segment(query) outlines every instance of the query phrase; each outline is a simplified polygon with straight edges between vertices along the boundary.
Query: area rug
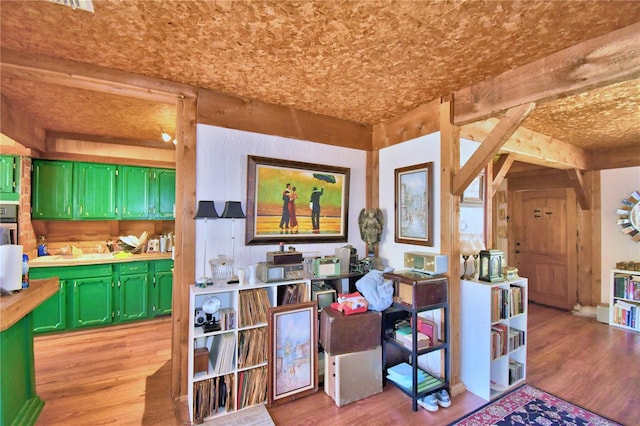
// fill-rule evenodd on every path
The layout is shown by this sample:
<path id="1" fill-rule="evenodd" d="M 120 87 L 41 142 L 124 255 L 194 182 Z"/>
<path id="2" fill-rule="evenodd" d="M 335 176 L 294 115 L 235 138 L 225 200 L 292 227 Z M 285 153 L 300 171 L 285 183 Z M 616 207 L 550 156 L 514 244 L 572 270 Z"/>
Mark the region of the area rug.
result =
<path id="1" fill-rule="evenodd" d="M 618 423 L 612 421 L 580 407 L 574 405 L 562 399 L 529 385 L 525 384 L 500 398 L 481 407 L 475 411 L 449 425 L 450 426 L 485 426 L 494 425 L 498 426 L 515 425 L 581 425 L 623 426 Z"/>
<path id="2" fill-rule="evenodd" d="M 211 420 L 204 423 L 202 425 L 229 426 L 276 426 L 263 403 L 255 406 L 237 411 Z"/>

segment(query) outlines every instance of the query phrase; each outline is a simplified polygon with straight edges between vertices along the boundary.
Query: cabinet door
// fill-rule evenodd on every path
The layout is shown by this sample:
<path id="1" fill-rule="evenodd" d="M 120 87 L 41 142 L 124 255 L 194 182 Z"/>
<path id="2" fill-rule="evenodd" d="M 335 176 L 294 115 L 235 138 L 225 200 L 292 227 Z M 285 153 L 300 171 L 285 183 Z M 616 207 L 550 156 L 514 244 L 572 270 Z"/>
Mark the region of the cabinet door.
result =
<path id="1" fill-rule="evenodd" d="M 148 296 L 148 274 L 125 275 L 120 276 L 117 292 L 118 296 L 117 316 L 119 321 L 123 322 L 147 318 Z"/>
<path id="2" fill-rule="evenodd" d="M 20 174 L 19 169 L 19 157 L 7 155 L 0 155 L 0 199 L 4 201 L 19 201 L 19 178 Z"/>
<path id="3" fill-rule="evenodd" d="M 152 198 L 154 203 L 153 210 L 153 216 L 157 219 L 174 219 L 175 189 L 175 170 L 169 169 L 154 169 L 153 174 L 154 183 L 153 188 L 155 194 Z"/>
<path id="4" fill-rule="evenodd" d="M 41 333 L 64 330 L 66 327 L 66 281 L 61 279 L 59 282 L 59 291 L 37 307 L 33 312 L 33 329 L 34 333 Z"/>
<path id="5" fill-rule="evenodd" d="M 155 297 L 154 304 L 154 314 L 155 316 L 171 314 L 172 308 L 172 272 L 156 272 L 154 279 L 154 293 Z"/>
<path id="6" fill-rule="evenodd" d="M 145 219 L 149 218 L 150 212 L 150 184 L 149 169 L 144 167 L 119 166 L 119 195 L 121 210 L 120 217 L 123 219 Z"/>
<path id="7" fill-rule="evenodd" d="M 73 282 L 71 326 L 77 328 L 109 324 L 113 321 L 112 298 L 112 276 L 107 277 L 76 279 Z"/>
<path id="8" fill-rule="evenodd" d="M 33 160 L 32 187 L 32 219 L 71 219 L 73 214 L 72 210 L 73 170 L 73 163 L 69 162 L 59 161 Z"/>
<path id="9" fill-rule="evenodd" d="M 74 172 L 75 192 L 76 196 L 75 211 L 75 217 L 81 219 L 117 219 L 116 206 L 116 165 L 93 163 L 76 163 Z"/>

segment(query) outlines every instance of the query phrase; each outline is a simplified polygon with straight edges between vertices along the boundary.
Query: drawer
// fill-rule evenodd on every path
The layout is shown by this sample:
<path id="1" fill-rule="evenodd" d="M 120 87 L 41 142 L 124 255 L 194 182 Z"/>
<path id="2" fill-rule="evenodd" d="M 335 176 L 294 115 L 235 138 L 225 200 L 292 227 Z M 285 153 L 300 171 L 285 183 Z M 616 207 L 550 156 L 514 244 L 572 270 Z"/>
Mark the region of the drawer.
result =
<path id="1" fill-rule="evenodd" d="M 136 261 L 134 262 L 123 263 L 119 265 L 120 275 L 139 274 L 147 274 L 149 271 L 149 263 L 146 261 Z"/>
<path id="2" fill-rule="evenodd" d="M 154 268 L 155 272 L 170 272 L 173 268 L 174 264 L 173 260 L 169 259 L 166 259 L 162 260 L 158 260 L 154 261 Z"/>

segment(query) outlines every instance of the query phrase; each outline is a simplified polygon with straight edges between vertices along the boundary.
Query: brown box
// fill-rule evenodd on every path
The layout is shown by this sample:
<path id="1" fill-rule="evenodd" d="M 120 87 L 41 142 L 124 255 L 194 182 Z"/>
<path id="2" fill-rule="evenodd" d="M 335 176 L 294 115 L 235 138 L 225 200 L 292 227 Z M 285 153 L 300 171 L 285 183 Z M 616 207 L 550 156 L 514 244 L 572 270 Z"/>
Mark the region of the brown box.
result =
<path id="1" fill-rule="evenodd" d="M 340 407 L 365 398 L 372 395 L 382 392 L 382 356 L 381 345 L 373 349 L 339 355 L 325 353 L 324 390 L 334 401 L 336 405 Z"/>
<path id="2" fill-rule="evenodd" d="M 303 262 L 303 257 L 301 252 L 291 251 L 286 252 L 267 252 L 267 263 L 270 263 L 274 265 L 294 264 Z"/>
<path id="3" fill-rule="evenodd" d="M 324 350 L 332 355 L 336 355 L 373 349 L 381 344 L 381 320 L 382 316 L 380 312 L 370 311 L 349 315 L 344 315 L 343 313 L 332 308 L 327 307 L 322 310 L 320 323 L 319 338 L 321 344 Z"/>
<path id="4" fill-rule="evenodd" d="M 193 373 L 195 374 L 199 372 L 203 372 L 207 373 L 209 364 L 209 351 L 207 347 L 198 348 L 194 349 L 194 369 Z"/>
<path id="5" fill-rule="evenodd" d="M 385 278 L 393 280 L 395 284 L 395 301 L 412 307 L 413 308 L 418 308 L 447 302 L 447 292 L 448 282 L 446 277 L 429 277 L 422 274 L 411 272 L 403 272 L 401 273 L 389 273 L 384 275 Z"/>

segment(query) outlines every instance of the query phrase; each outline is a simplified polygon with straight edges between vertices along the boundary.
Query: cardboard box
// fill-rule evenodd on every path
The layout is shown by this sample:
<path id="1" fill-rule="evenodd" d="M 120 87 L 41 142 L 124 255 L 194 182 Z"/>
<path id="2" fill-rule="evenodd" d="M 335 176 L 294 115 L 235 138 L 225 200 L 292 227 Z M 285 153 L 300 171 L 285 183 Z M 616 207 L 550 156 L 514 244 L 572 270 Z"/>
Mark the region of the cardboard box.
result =
<path id="1" fill-rule="evenodd" d="M 194 349 L 194 369 L 193 373 L 195 374 L 199 372 L 203 372 L 207 373 L 209 364 L 209 351 L 207 347 L 198 348 Z"/>
<path id="2" fill-rule="evenodd" d="M 340 407 L 365 398 L 372 395 L 382 392 L 382 358 L 381 345 L 374 349 L 346 354 L 336 355 L 325 353 L 325 365 L 324 390 L 334 401 L 336 405 Z"/>
<path id="3" fill-rule="evenodd" d="M 416 308 L 445 303 L 447 300 L 448 283 L 446 278 L 442 277 L 429 277 L 422 274 L 411 272 L 406 272 L 402 273 L 390 273 L 384 275 L 385 279 L 390 279 L 394 281 L 395 285 L 395 301 Z"/>
<path id="4" fill-rule="evenodd" d="M 376 311 L 370 311 L 349 315 L 347 315 L 332 308 L 328 307 L 322 310 L 321 315 L 319 338 L 321 344 L 325 351 L 335 355 L 361 351 L 373 349 L 381 344 L 381 313 Z"/>

